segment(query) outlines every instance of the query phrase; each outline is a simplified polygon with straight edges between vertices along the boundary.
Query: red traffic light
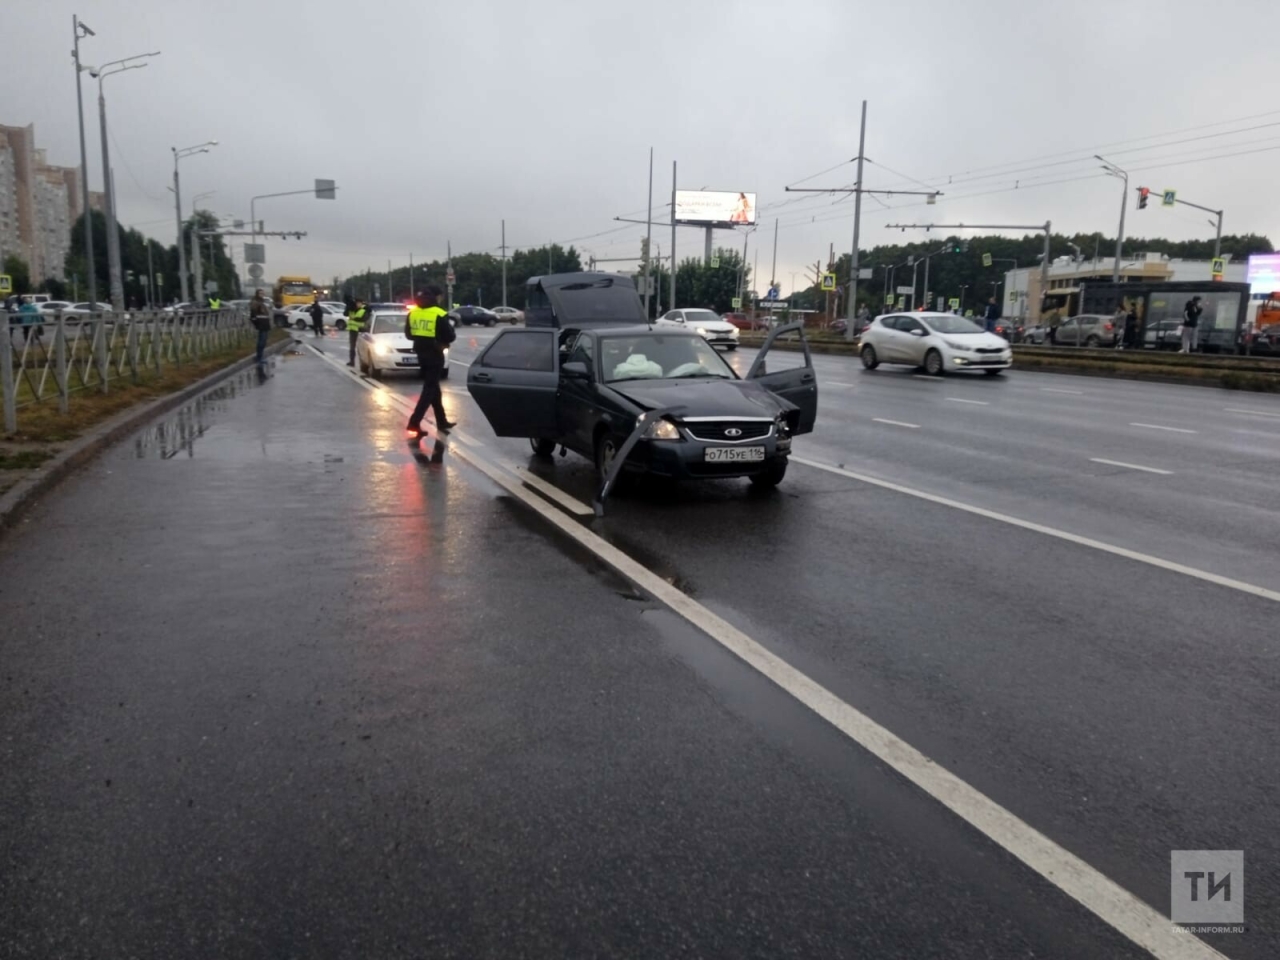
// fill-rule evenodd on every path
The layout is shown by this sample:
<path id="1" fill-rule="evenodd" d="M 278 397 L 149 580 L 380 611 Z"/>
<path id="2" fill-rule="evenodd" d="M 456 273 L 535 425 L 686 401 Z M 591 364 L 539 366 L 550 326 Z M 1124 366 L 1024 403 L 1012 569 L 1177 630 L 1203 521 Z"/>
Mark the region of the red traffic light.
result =
<path id="1" fill-rule="evenodd" d="M 1138 209 L 1145 209 L 1147 206 L 1150 193 L 1150 189 L 1145 187 L 1139 187 L 1138 190 L 1139 196 L 1138 205 Z"/>

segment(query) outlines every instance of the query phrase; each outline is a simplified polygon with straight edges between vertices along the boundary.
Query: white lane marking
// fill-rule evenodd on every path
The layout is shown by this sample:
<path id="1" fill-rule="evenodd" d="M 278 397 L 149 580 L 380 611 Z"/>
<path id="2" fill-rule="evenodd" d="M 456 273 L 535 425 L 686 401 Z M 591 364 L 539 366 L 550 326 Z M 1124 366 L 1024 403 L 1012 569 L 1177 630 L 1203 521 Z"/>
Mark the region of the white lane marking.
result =
<path id="1" fill-rule="evenodd" d="M 1238 413 L 1280 419 L 1280 412 L 1276 412 L 1257 410 L 1245 408 L 1223 408 L 1227 412 Z"/>
<path id="2" fill-rule="evenodd" d="M 822 384 L 824 385 L 846 387 L 854 387 L 852 383 L 823 379 Z"/>
<path id="3" fill-rule="evenodd" d="M 589 517 L 594 516 L 594 509 L 573 497 L 544 479 L 529 471 L 526 467 L 516 465 L 511 468 L 522 481 L 534 487 L 569 511 L 579 516 Z"/>
<path id="4" fill-rule="evenodd" d="M 630 557 L 525 488 L 517 478 L 495 464 L 459 451 L 458 458 L 481 472 L 557 528 L 710 637 L 919 788 L 1159 960 L 1227 960 L 1224 956 L 1181 928 L 1175 930 L 1165 916 L 880 725 Z M 351 376 L 352 380 L 374 391 L 380 388 Z M 331 365 L 342 374 L 347 370 L 338 364 Z"/>
<path id="5" fill-rule="evenodd" d="M 1057 388 L 1040 388 L 1042 392 L 1047 392 L 1063 394 L 1078 395 L 1083 395 L 1085 391 Z"/>
<path id="6" fill-rule="evenodd" d="M 1161 430 L 1186 434 L 1196 434 L 1198 431 L 1192 429 L 1180 428 L 1160 425 L 1132 422 L 1128 425 L 1137 427 Z"/>
<path id="7" fill-rule="evenodd" d="M 917 379 L 921 379 L 932 383 L 941 384 L 943 381 L 941 377 L 933 376 L 925 374 L 914 374 L 913 377 Z"/>
<path id="8" fill-rule="evenodd" d="M 875 422 L 907 428 L 914 429 L 919 429 L 920 425 L 890 419 L 876 418 L 872 418 L 874 422 Z"/>
<path id="9" fill-rule="evenodd" d="M 1091 462 L 1162 475 L 1172 475 L 1172 471 L 1148 467 L 1124 462 L 1100 458 L 1090 458 Z"/>
<path id="10" fill-rule="evenodd" d="M 861 474 L 828 464 L 793 455 L 789 459 L 818 469 L 848 477 L 858 481 L 1004 523 L 1184 575 L 1275 602 L 1280 602 L 1280 592 L 1094 539 L 987 509 L 877 478 Z"/>
<path id="11" fill-rule="evenodd" d="M 468 369 L 471 364 L 458 360 L 452 359 L 452 357 L 449 361 L 450 364 L 455 364 Z"/>
<path id="12" fill-rule="evenodd" d="M 964 403 L 978 405 L 990 405 L 990 402 L 954 397 L 946 397 L 945 400 L 952 402 Z"/>

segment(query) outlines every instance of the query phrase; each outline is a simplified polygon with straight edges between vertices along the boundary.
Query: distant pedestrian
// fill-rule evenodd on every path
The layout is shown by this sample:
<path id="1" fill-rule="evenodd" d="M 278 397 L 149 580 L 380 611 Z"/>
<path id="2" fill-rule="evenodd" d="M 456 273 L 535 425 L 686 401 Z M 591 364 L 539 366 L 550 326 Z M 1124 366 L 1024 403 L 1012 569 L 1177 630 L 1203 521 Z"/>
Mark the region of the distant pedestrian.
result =
<path id="1" fill-rule="evenodd" d="M 360 333 L 365 329 L 366 308 L 363 301 L 356 300 L 348 309 L 346 313 L 346 327 L 349 337 L 349 360 L 347 365 L 352 367 L 356 366 L 357 348 Z"/>
<path id="2" fill-rule="evenodd" d="M 984 314 L 984 325 L 987 332 L 994 332 L 996 324 L 1000 317 L 1000 309 L 995 297 L 990 297 Z"/>
<path id="3" fill-rule="evenodd" d="M 310 307 L 309 312 L 312 322 L 313 333 L 315 337 L 324 337 L 324 317 L 325 311 L 319 300 L 319 294 L 316 294 L 314 298 L 313 303 Z"/>
<path id="4" fill-rule="evenodd" d="M 40 312 L 39 308 L 33 300 L 27 300 L 22 303 L 19 311 L 21 318 L 24 338 L 24 342 L 28 342 L 34 332 L 37 341 L 40 341 L 41 327 L 39 326 Z"/>
<path id="5" fill-rule="evenodd" d="M 447 432 L 457 424 L 448 420 L 443 406 L 440 382 L 445 362 L 444 349 L 456 339 L 456 333 L 445 311 L 437 304 L 442 292 L 437 285 L 428 285 L 415 297 L 415 305 L 406 316 L 405 334 L 412 342 L 419 364 L 423 386 L 419 399 L 406 428 L 410 439 L 419 439 L 422 433 L 421 423 L 428 407 L 432 408 L 437 430 Z"/>
<path id="6" fill-rule="evenodd" d="M 1115 332 L 1115 341 L 1114 346 L 1118 349 L 1122 349 L 1127 345 L 1123 335 L 1125 325 L 1126 309 L 1122 301 L 1116 308 L 1112 318 L 1112 325 Z"/>
<path id="7" fill-rule="evenodd" d="M 1138 341 L 1139 331 L 1139 320 L 1135 304 L 1130 304 L 1124 319 L 1123 334 L 1123 341 L 1126 349 L 1137 349 L 1139 345 Z"/>
<path id="8" fill-rule="evenodd" d="M 1181 346 L 1180 353 L 1187 354 L 1194 352 L 1196 348 L 1196 341 L 1197 329 L 1200 317 L 1203 311 L 1200 305 L 1201 297 L 1197 295 L 1191 298 L 1185 305 L 1181 328 Z"/>
<path id="9" fill-rule="evenodd" d="M 249 313 L 251 322 L 257 333 L 256 356 L 259 369 L 265 365 L 265 350 L 271 325 L 271 313 L 269 305 L 263 297 L 261 289 L 257 289 L 250 303 Z"/>

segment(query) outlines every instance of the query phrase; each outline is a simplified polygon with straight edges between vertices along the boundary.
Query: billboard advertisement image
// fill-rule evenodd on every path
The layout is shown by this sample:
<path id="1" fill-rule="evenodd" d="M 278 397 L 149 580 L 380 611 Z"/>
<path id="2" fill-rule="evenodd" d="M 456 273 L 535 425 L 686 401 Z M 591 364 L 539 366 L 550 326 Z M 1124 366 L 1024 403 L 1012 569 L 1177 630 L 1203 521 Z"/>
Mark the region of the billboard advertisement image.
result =
<path id="1" fill-rule="evenodd" d="M 1246 281 L 1250 284 L 1252 294 L 1268 294 L 1280 290 L 1280 254 L 1256 254 L 1249 256 Z"/>
<path id="2" fill-rule="evenodd" d="M 726 191 L 677 191 L 676 193 L 674 218 L 676 222 L 697 225 L 722 225 L 727 226 L 756 224 L 756 194 Z"/>

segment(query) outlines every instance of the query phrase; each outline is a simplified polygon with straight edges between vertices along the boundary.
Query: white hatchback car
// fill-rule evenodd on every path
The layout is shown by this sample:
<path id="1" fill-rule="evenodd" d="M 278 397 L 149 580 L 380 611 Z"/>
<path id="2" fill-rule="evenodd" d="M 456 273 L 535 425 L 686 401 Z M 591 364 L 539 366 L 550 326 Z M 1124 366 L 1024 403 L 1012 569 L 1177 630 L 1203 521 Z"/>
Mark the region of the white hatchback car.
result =
<path id="1" fill-rule="evenodd" d="M 951 371 L 980 369 L 989 375 L 997 375 L 1012 365 L 1010 344 L 999 336 L 988 332 L 972 321 L 950 313 L 916 312 L 878 316 L 862 333 L 860 355 L 865 369 L 872 370 L 881 363 L 900 364 L 923 367 L 926 373 L 936 376 Z"/>
<path id="2" fill-rule="evenodd" d="M 417 372 L 419 368 L 416 354 L 411 341 L 404 334 L 407 311 L 386 311 L 376 311 L 365 320 L 366 331 L 360 334 L 357 343 L 357 363 L 359 371 L 379 380 L 387 372 L 396 371 Z M 449 372 L 449 348 L 444 349 L 445 364 L 440 378 L 447 379 Z"/>
<path id="3" fill-rule="evenodd" d="M 693 330 L 714 346 L 722 346 L 730 350 L 735 350 L 739 342 L 739 332 L 737 327 L 730 323 L 721 319 L 719 315 L 708 309 L 678 309 L 669 311 L 655 322 L 660 326 L 677 326 L 683 329 Z"/>

